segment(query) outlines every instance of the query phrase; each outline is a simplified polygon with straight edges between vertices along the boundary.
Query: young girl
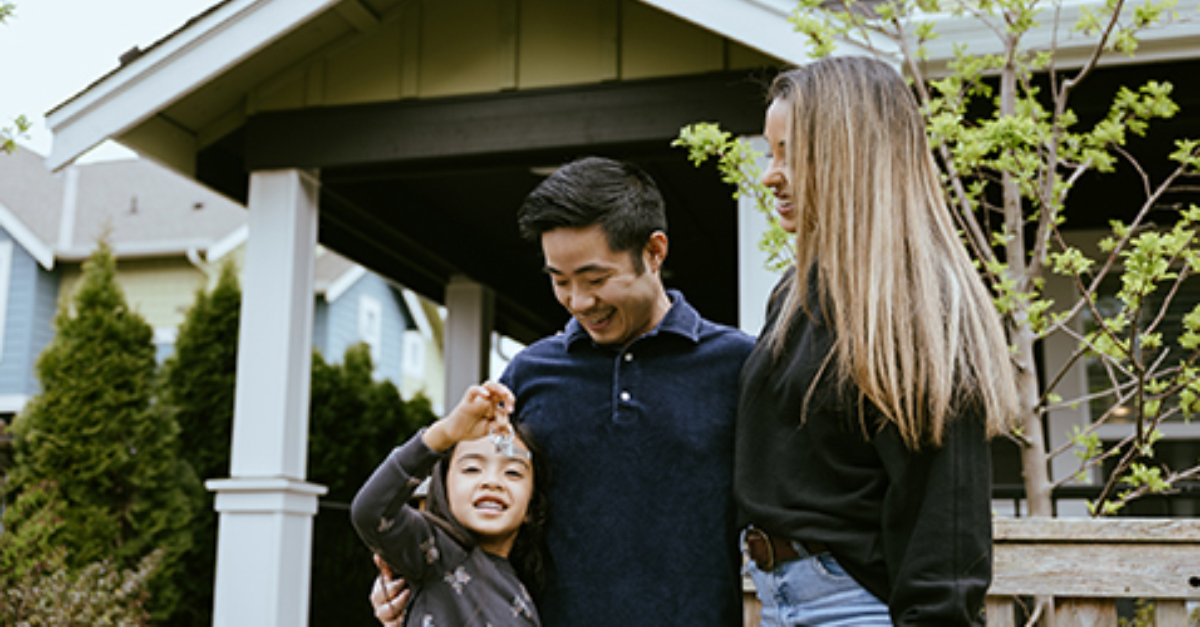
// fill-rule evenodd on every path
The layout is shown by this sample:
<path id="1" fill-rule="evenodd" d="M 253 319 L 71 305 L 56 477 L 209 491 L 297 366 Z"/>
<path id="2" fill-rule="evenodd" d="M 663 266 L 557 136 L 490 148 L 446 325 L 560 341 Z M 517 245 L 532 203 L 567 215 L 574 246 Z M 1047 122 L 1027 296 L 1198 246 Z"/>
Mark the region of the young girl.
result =
<path id="1" fill-rule="evenodd" d="M 469 389 L 457 407 L 446 417 L 395 449 L 364 485 L 352 503 L 352 522 L 368 547 L 382 557 L 393 573 L 406 579 L 413 592 L 405 624 L 426 627 L 510 626 L 541 625 L 538 615 L 524 582 L 537 591 L 542 575 L 541 532 L 547 508 L 541 460 L 524 428 L 508 423 L 506 409 L 515 406 L 511 392 L 501 384 L 489 382 Z M 417 511 L 406 504 L 423 477 L 431 475 L 426 511 Z M 494 433 L 510 433 L 513 437 L 507 439 Z"/>

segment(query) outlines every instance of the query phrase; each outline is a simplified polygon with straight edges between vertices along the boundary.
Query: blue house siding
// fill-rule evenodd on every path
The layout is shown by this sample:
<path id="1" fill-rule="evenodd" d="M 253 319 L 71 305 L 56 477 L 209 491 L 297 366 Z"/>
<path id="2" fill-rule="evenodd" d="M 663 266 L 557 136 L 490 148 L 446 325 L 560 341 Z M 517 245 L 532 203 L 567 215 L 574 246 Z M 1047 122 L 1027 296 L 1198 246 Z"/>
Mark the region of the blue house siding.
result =
<path id="1" fill-rule="evenodd" d="M 31 350 L 27 368 L 30 377 L 27 383 L 27 393 L 31 395 L 41 391 L 40 384 L 34 373 L 34 366 L 38 357 L 53 339 L 55 335 L 54 318 L 57 313 L 60 290 L 60 273 L 44 271 L 35 261 L 32 265 L 35 270 L 35 311 L 29 332 Z"/>
<path id="2" fill-rule="evenodd" d="M 336 357 L 329 354 L 328 349 L 329 345 L 328 316 L 328 305 L 323 298 L 319 297 L 315 299 L 313 325 L 313 348 L 321 353 L 327 362 L 332 361 L 340 361 L 340 356 Z"/>
<path id="3" fill-rule="evenodd" d="M 399 291 L 377 275 L 368 272 L 331 304 L 325 303 L 317 309 L 325 311 L 316 318 L 324 317 L 322 334 L 326 340 L 322 353 L 328 361 L 340 362 L 348 347 L 364 340 L 360 333 L 360 318 L 364 297 L 379 303 L 379 347 L 380 357 L 376 364 L 376 372 L 380 377 L 389 379 L 399 385 L 402 369 L 403 334 L 410 324 L 404 313 L 403 299 Z M 314 331 L 318 328 L 314 323 Z"/>
<path id="4" fill-rule="evenodd" d="M 45 271 L 30 254 L 6 232 L 0 229 L 0 241 L 12 241 L 12 249 L 4 330 L 3 352 L 0 356 L 0 394 L 32 396 L 41 390 L 34 372 L 34 365 L 38 356 L 53 337 L 52 321 L 56 311 L 59 279 L 57 273 Z"/>

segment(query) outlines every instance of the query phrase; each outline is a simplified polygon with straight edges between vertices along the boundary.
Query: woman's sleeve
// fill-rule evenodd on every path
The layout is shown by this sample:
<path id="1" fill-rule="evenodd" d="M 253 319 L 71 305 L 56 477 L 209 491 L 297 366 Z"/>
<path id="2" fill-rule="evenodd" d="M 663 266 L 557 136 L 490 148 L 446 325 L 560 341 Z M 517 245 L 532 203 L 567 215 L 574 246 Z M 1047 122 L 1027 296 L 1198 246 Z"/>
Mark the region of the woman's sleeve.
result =
<path id="1" fill-rule="evenodd" d="M 992 535 L 990 446 L 984 432 L 984 416 L 976 410 L 964 412 L 950 423 L 943 446 L 910 453 L 891 426 L 875 439 L 891 481 L 884 504 L 882 535 L 892 591 L 888 603 L 895 625 L 983 625 L 982 610 L 992 574 Z"/>
<path id="2" fill-rule="evenodd" d="M 437 561 L 438 551 L 434 526 L 430 521 L 406 503 L 441 456 L 427 447 L 422 439 L 422 431 L 391 453 L 366 482 L 355 497 L 351 506 L 352 522 L 365 544 L 374 552 L 381 555 L 396 575 L 415 581 L 422 580 L 428 568 Z"/>

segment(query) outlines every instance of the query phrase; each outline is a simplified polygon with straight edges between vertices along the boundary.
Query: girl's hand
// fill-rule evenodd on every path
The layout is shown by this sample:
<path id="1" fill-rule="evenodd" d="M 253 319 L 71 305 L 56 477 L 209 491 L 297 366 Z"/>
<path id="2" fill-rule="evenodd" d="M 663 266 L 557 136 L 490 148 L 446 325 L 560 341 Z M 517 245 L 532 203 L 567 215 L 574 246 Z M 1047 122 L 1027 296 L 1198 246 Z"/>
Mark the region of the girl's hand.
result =
<path id="1" fill-rule="evenodd" d="M 497 382 L 486 382 L 480 385 L 471 386 L 457 406 L 443 419 L 437 422 L 426 431 L 424 437 L 425 444 L 435 451 L 443 452 L 461 441 L 479 439 L 497 430 L 512 429 L 507 418 L 515 405 L 515 398 L 507 387 Z"/>

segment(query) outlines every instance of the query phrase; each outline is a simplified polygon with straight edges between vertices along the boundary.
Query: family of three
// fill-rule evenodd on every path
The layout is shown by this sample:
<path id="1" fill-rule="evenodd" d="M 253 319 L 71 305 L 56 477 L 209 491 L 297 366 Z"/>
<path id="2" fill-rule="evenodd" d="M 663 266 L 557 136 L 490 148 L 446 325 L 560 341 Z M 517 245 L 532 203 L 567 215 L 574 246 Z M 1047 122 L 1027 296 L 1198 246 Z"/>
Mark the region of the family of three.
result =
<path id="1" fill-rule="evenodd" d="M 528 196 L 517 218 L 523 235 L 540 243 L 555 296 L 573 317 L 563 332 L 520 351 L 497 382 L 472 387 L 452 413 L 395 450 L 363 487 L 351 508 L 354 524 L 384 571 L 370 597 L 384 625 L 604 627 L 741 625 L 742 564 L 755 582 L 763 625 L 978 625 L 991 574 L 990 437 L 1001 432 L 1016 413 L 1014 377 L 1001 321 L 957 234 L 943 197 L 919 109 L 903 77 L 888 65 L 863 57 L 825 59 L 778 75 L 771 87 L 764 129 L 771 161 L 762 182 L 775 193 L 778 222 L 795 237 L 795 260 L 767 302 L 767 322 L 758 339 L 703 319 L 678 292 L 664 288 L 661 272 L 668 250 L 664 204 L 654 182 L 636 166 L 600 158 L 585 158 L 558 169 Z M 426 509 L 418 512 L 406 505 L 414 487 L 431 476 Z"/>

